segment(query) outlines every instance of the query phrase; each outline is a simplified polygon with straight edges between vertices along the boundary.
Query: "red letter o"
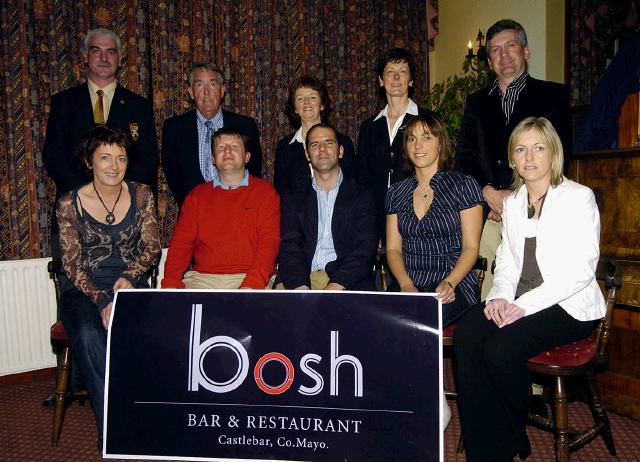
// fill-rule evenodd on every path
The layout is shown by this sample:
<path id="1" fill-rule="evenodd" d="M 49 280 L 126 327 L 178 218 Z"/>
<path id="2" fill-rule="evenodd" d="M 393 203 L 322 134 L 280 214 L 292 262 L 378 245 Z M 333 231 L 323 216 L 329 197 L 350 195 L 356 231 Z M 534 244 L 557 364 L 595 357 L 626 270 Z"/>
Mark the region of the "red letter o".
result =
<path id="1" fill-rule="evenodd" d="M 271 352 L 266 354 L 259 359 L 254 368 L 254 378 L 259 388 L 266 393 L 274 395 L 283 393 L 291 387 L 294 377 L 294 370 L 292 362 L 283 354 L 275 352 Z M 286 376 L 284 382 L 277 386 L 272 386 L 265 383 L 262 373 L 264 366 L 271 361 L 276 361 L 284 366 L 286 370 Z"/>

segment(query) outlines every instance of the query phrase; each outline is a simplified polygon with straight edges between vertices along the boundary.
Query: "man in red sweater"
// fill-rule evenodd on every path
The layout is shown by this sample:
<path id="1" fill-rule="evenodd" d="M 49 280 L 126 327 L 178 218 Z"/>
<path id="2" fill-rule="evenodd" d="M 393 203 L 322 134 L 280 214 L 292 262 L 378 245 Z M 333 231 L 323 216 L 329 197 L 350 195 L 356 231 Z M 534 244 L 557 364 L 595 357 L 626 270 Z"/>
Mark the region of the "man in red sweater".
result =
<path id="1" fill-rule="evenodd" d="M 245 167 L 251 155 L 246 149 L 247 138 L 231 127 L 223 127 L 213 135 L 213 160 L 215 169 L 213 181 L 196 186 L 186 197 L 170 244 L 162 282 L 162 288 L 264 289 L 273 273 L 280 242 L 280 201 L 275 189 L 266 181 L 249 175 Z M 185 272 L 194 259 L 190 271 Z"/>

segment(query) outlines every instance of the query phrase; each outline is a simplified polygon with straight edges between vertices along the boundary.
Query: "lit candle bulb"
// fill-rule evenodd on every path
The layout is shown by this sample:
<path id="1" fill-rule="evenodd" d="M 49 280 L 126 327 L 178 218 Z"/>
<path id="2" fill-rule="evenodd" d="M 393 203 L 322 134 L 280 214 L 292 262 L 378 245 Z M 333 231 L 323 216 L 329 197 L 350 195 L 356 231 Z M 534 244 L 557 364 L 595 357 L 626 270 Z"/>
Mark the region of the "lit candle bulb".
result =
<path id="1" fill-rule="evenodd" d="M 468 46 L 467 44 L 468 51 L 467 55 L 468 57 L 472 57 L 473 55 L 473 49 L 472 42 L 470 41 L 468 41 Z"/>

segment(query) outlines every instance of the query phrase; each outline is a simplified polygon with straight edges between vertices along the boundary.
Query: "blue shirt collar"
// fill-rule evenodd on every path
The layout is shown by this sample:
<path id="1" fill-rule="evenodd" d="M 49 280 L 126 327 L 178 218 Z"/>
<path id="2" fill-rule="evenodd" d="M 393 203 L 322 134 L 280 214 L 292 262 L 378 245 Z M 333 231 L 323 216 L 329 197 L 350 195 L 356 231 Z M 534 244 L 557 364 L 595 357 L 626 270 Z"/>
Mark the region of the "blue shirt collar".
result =
<path id="1" fill-rule="evenodd" d="M 216 126 L 222 127 L 223 122 L 223 118 L 222 109 L 220 108 L 216 114 L 211 119 L 207 119 L 196 107 L 197 121 L 200 126 L 204 126 L 204 123 L 209 120 L 213 122 L 214 127 L 218 127 Z"/>
<path id="2" fill-rule="evenodd" d="M 330 191 L 333 191 L 339 188 L 343 180 L 343 174 L 341 169 L 340 167 L 339 174 L 339 175 L 335 185 Z M 315 175 L 312 175 L 312 185 L 313 189 L 317 192 L 324 192 L 324 190 L 323 190 L 317 186 Z"/>
<path id="3" fill-rule="evenodd" d="M 219 174 L 217 170 L 214 165 L 213 171 L 213 175 L 212 186 L 214 188 L 219 187 L 225 190 L 233 190 L 242 187 L 249 187 L 249 173 L 247 169 L 244 170 L 244 175 L 242 180 L 236 185 L 229 186 L 224 184 L 220 181 Z"/>

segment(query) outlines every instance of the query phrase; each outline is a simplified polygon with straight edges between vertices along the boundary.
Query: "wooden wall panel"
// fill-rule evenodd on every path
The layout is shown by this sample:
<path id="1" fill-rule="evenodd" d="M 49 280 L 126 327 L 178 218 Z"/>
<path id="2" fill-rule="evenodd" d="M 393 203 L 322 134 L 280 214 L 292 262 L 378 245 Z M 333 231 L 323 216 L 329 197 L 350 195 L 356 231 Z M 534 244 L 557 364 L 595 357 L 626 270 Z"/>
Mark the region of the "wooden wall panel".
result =
<path id="1" fill-rule="evenodd" d="M 640 150 L 627 148 L 618 150 L 575 154 L 570 169 L 570 176 L 594 190 L 601 214 L 601 254 L 616 257 L 623 266 L 623 285 L 618 294 L 618 304 L 615 308 L 609 348 L 609 363 L 606 371 L 597 376 L 606 406 L 618 413 L 640 420 Z"/>

